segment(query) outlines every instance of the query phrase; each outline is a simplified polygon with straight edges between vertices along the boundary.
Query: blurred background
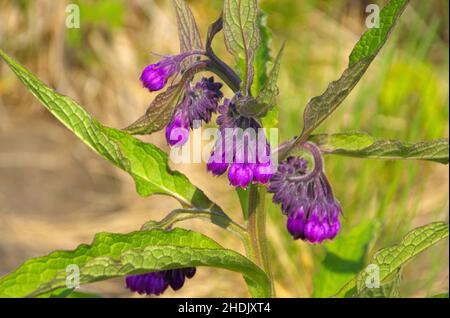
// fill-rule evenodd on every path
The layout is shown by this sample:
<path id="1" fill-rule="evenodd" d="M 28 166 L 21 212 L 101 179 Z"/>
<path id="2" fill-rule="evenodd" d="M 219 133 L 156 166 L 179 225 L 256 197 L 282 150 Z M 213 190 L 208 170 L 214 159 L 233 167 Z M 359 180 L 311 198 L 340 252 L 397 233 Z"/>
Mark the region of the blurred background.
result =
<path id="1" fill-rule="evenodd" d="M 0 63 L 0 276 L 13 270 L 28 258 L 44 255 L 55 249 L 72 249 L 81 243 L 89 243 L 97 231 L 128 232 L 138 229 L 148 220 L 161 218 L 179 204 L 174 200 L 164 196 L 139 197 L 129 176 L 115 168 L 91 151 L 57 121 L 22 85 L 4 63 Z M 65 25 L 67 1 L 37 0 L 0 0 L 0 47 L 56 90 L 75 99 L 105 125 L 122 128 L 141 115 L 155 96 L 142 88 L 138 78 L 143 67 L 157 60 L 149 52 L 175 54 L 179 50 L 174 11 L 169 0 L 124 0 L 72 1 L 81 8 L 81 29 L 67 29 Z M 285 229 L 285 218 L 274 205 L 269 208 L 268 229 L 278 296 L 286 297 L 328 296 L 336 283 L 340 285 L 352 277 L 375 251 L 398 242 L 410 229 L 438 220 L 449 221 L 449 189 L 448 166 L 433 163 L 412 161 L 378 161 L 330 156 L 325 158 L 328 175 L 345 213 L 342 232 L 334 242 L 316 246 L 292 240 Z M 412 0 L 394 33 L 363 79 L 332 117 L 320 127 L 319 132 L 363 130 L 379 138 L 393 138 L 411 142 L 449 136 L 449 31 L 448 0 L 417 1 Z M 261 7 L 269 13 L 268 24 L 273 32 L 272 50 L 276 52 L 284 40 L 288 41 L 281 68 L 279 106 L 281 139 L 287 139 L 299 133 L 301 114 L 309 99 L 322 93 L 329 82 L 338 78 L 347 65 L 349 53 L 365 28 L 365 8 L 370 2 L 383 5 L 386 1 L 362 0 L 261 0 Z M 447 239 L 420 255 L 402 271 L 401 296 L 423 297 L 447 291 L 449 282 L 449 247 Z M 248 293 L 241 276 L 231 272 L 201 267 L 196 276 L 177 293 L 168 290 L 163 296 L 196 297 L 247 297 Z M 184 173 L 211 198 L 238 220 L 242 220 L 237 196 L 224 177 L 217 179 L 206 173 L 204 164 L 172 166 Z M 189 2 L 203 34 L 220 13 L 222 0 L 194 0 Z M 126 291 L 122 278 L 83 287 L 84 291 L 99 293 L 107 297 L 139 297 Z M 181 225 L 211 236 L 226 247 L 234 248 L 240 244 L 237 240 L 199 221 L 190 221 Z M 142 138 L 168 151 L 162 132 Z M 219 34 L 214 44 L 217 54 L 232 62 L 223 45 L 223 37 Z M 339 260 L 329 263 L 330 255 L 353 258 L 351 266 L 339 268 Z M 330 277 L 330 271 L 341 271 L 339 278 Z"/>

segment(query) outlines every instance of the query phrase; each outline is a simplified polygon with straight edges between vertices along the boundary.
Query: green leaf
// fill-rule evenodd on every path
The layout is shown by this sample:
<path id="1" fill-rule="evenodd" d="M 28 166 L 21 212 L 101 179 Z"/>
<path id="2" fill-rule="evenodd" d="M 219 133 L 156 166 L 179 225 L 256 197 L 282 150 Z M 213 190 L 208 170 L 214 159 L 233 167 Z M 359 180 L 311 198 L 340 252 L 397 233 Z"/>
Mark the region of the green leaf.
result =
<path id="1" fill-rule="evenodd" d="M 244 219 L 245 220 L 247 220 L 249 215 L 249 188 L 244 189 L 239 187 L 235 189 L 238 196 L 240 203 Z"/>
<path id="2" fill-rule="evenodd" d="M 223 29 L 226 47 L 229 52 L 234 55 L 238 63 L 241 59 L 245 61 L 245 71 L 243 75 L 242 88 L 243 95 L 247 95 L 251 90 L 254 73 L 254 60 L 260 40 L 259 30 L 257 26 L 258 9 L 256 0 L 225 0 L 223 11 Z"/>
<path id="3" fill-rule="evenodd" d="M 400 298 L 400 285 L 402 278 L 401 272 L 401 268 L 398 268 L 393 274 L 388 277 L 380 284 L 379 288 L 369 288 L 365 289 L 355 295 L 360 298 Z"/>
<path id="4" fill-rule="evenodd" d="M 203 49 L 200 33 L 196 22 L 191 10 L 187 4 L 184 0 L 172 0 L 176 12 L 177 20 L 178 31 L 180 43 L 180 53 L 189 52 L 195 50 L 199 50 Z M 190 64 L 195 61 L 195 57 L 188 57 L 183 62 L 183 67 L 186 68 Z"/>
<path id="5" fill-rule="evenodd" d="M 205 68 L 206 64 L 198 62 L 186 70 L 178 83 L 170 87 L 165 91 L 157 95 L 148 108 L 144 115 L 137 119 L 134 123 L 123 129 L 125 131 L 131 134 L 137 134 L 142 135 L 149 134 L 161 130 L 168 124 L 172 117 L 174 110 L 178 104 L 184 92 L 185 85 L 190 81 L 191 81 L 194 75 Z"/>
<path id="6" fill-rule="evenodd" d="M 382 47 L 407 4 L 409 0 L 392 0 L 380 11 L 380 27 L 377 29 L 370 29 L 360 39 L 350 57 L 349 66 L 338 80 L 331 83 L 322 95 L 312 98 L 306 106 L 303 116 L 304 126 L 301 134 L 293 144 L 300 144 L 308 139 L 309 135 L 336 109 L 349 94 L 362 77 L 375 57 Z"/>
<path id="7" fill-rule="evenodd" d="M 81 292 L 74 291 L 68 295 L 64 298 L 102 298 L 99 295 L 91 293 Z"/>
<path id="8" fill-rule="evenodd" d="M 274 64 L 270 73 L 267 80 L 261 90 L 257 98 L 257 100 L 259 103 L 268 105 L 268 110 L 274 107 L 276 103 L 276 98 L 279 92 L 278 85 L 277 87 L 278 76 L 280 68 L 281 62 L 281 57 L 284 50 L 285 45 L 284 42 L 275 60 Z"/>
<path id="9" fill-rule="evenodd" d="M 272 36 L 271 32 L 267 25 L 267 15 L 263 10 L 259 10 L 257 21 L 257 28 L 259 29 L 260 37 L 260 43 L 256 52 L 254 64 L 254 73 L 255 73 L 253 81 L 252 90 L 253 95 L 256 97 L 266 82 L 268 78 L 268 64 L 272 61 L 272 57 L 271 53 L 270 44 Z"/>
<path id="10" fill-rule="evenodd" d="M 237 109 L 240 114 L 248 117 L 252 117 L 265 118 L 269 111 L 273 109 L 276 103 L 276 98 L 279 92 L 277 84 L 279 70 L 280 68 L 281 57 L 284 47 L 284 43 L 277 56 L 274 64 L 272 69 L 259 94 L 256 99 L 252 97 L 248 96 L 244 96 L 240 98 L 236 101 L 236 105 Z M 272 117 L 279 114 L 276 112 L 272 112 Z M 266 118 L 266 123 L 270 123 L 269 122 Z M 270 127 L 275 127 L 273 126 L 267 126 Z"/>
<path id="11" fill-rule="evenodd" d="M 316 143 L 324 153 L 342 155 L 361 158 L 382 159 L 389 159 L 394 160 L 398 159 L 413 160 L 425 160 L 437 162 L 445 164 L 449 163 L 449 139 L 439 139 L 425 142 L 411 143 L 407 143 L 395 140 L 378 140 L 367 134 L 362 132 L 350 132 L 348 133 L 340 133 L 328 135 L 326 134 L 313 135 L 310 139 Z"/>
<path id="12" fill-rule="evenodd" d="M 160 270 L 189 267 L 208 266 L 220 268 L 242 273 L 251 284 L 255 297 L 270 297 L 270 285 L 267 275 L 257 266 L 243 256 L 231 250 L 225 249 L 211 239 L 198 233 L 178 228 L 168 232 L 161 230 L 141 231 L 124 234 L 98 233 L 91 245 L 81 245 L 73 251 L 56 251 L 46 256 L 28 260 L 15 271 L 0 279 L 0 297 L 16 297 L 37 296 L 66 286 L 67 275 L 66 270 L 70 264 L 78 266 L 80 275 L 79 280 L 81 285 L 131 274 L 137 274 Z"/>
<path id="13" fill-rule="evenodd" d="M 401 267 L 421 252 L 443 239 L 449 236 L 449 227 L 448 223 L 442 222 L 436 222 L 417 228 L 407 234 L 398 245 L 382 249 L 373 256 L 369 266 L 377 266 L 379 270 L 379 280 L 381 284 Z M 369 267 L 362 271 L 354 278 L 341 288 L 335 297 L 347 297 L 363 293 L 367 290 L 366 283 L 369 277 Z M 355 286 L 358 286 L 357 291 Z"/>
<path id="14" fill-rule="evenodd" d="M 373 221 L 366 221 L 353 228 L 347 233 L 340 234 L 339 239 L 324 245 L 326 252 L 325 257 L 319 266 L 314 276 L 313 283 L 314 291 L 311 297 L 328 297 L 337 293 L 340 288 L 360 271 L 364 268 L 364 263 L 366 259 L 368 246 L 373 237 L 375 227 Z"/>
<path id="15" fill-rule="evenodd" d="M 182 174 L 176 171 L 170 171 L 167 154 L 151 144 L 144 143 L 124 132 L 104 126 L 86 112 L 83 108 L 70 98 L 59 94 L 47 86 L 30 72 L 0 50 L 0 56 L 4 60 L 23 83 L 32 93 L 51 113 L 88 146 L 103 157 L 130 174 L 135 181 L 138 193 L 143 196 L 154 194 L 170 195 L 180 201 L 182 205 L 203 208 L 211 208 L 221 211 L 218 207 L 207 198 L 202 191 L 197 188 Z"/>
<path id="16" fill-rule="evenodd" d="M 82 292 L 74 291 L 74 289 L 62 288 L 64 289 L 58 289 L 54 291 L 49 293 L 48 298 L 101 298 L 99 295 L 91 293 Z M 40 297 L 47 296 L 48 295 L 42 294 L 38 296 Z"/>
<path id="17" fill-rule="evenodd" d="M 443 293 L 432 296 L 431 298 L 449 298 L 449 292 L 445 292 L 447 293 Z"/>
<path id="18" fill-rule="evenodd" d="M 396 23 L 396 21 L 405 8 L 409 1 L 410 0 L 392 0 L 380 11 L 379 27 L 375 27 L 371 28 L 364 33 L 351 52 L 349 59 L 349 67 L 350 67 L 367 57 L 375 57 L 385 43 L 389 35 Z"/>
<path id="19" fill-rule="evenodd" d="M 265 116 L 261 118 L 261 122 L 263 127 L 268 128 L 274 128 L 278 126 L 278 122 L 279 114 L 278 108 L 274 107 L 272 109 L 267 112 Z M 268 130 L 268 135 L 267 137 L 269 141 L 270 139 L 270 130 Z"/>

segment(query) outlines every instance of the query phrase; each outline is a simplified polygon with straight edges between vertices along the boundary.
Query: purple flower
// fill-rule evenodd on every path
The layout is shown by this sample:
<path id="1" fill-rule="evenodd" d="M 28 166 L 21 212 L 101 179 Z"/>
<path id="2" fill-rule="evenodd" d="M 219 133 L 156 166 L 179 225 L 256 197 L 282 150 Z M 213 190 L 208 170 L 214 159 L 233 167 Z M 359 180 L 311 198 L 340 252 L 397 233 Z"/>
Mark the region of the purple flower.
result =
<path id="1" fill-rule="evenodd" d="M 164 59 L 154 64 L 149 65 L 145 67 L 140 77 L 140 79 L 144 87 L 145 87 L 150 91 L 157 91 L 162 89 L 166 85 L 169 78 L 180 71 L 180 62 L 179 56 L 169 56 Z"/>
<path id="2" fill-rule="evenodd" d="M 221 156 L 221 158 L 216 158 L 214 152 L 212 152 L 207 164 L 207 171 L 210 171 L 213 175 L 217 176 L 221 175 L 227 171 L 229 165 L 225 160 L 224 156 Z"/>
<path id="3" fill-rule="evenodd" d="M 144 87 L 146 87 L 150 91 L 157 91 L 162 89 L 166 85 L 169 78 L 179 73 L 181 69 L 181 63 L 186 57 L 197 54 L 201 54 L 203 52 L 195 51 L 190 52 L 185 52 L 174 56 L 168 55 L 164 55 L 164 58 L 155 64 L 151 64 L 145 67 L 141 74 L 140 79 Z"/>
<path id="4" fill-rule="evenodd" d="M 213 77 L 206 78 L 204 77 L 192 87 L 187 87 L 185 94 L 186 98 L 189 100 L 189 104 L 187 108 L 191 127 L 192 127 L 194 120 L 202 120 L 207 123 L 211 120 L 211 114 L 217 112 L 218 104 L 223 97 L 223 93 L 221 92 L 222 84 L 223 83 L 215 82 Z"/>
<path id="5" fill-rule="evenodd" d="M 230 182 L 230 184 L 236 187 L 240 187 L 245 188 L 250 184 L 253 179 L 253 168 L 252 164 L 244 163 L 232 163 L 228 172 L 228 178 Z"/>
<path id="6" fill-rule="evenodd" d="M 189 123 L 188 119 L 184 115 L 182 111 L 177 111 L 172 118 L 172 119 L 166 127 L 165 132 L 166 139 L 167 143 L 171 146 L 180 146 L 184 145 L 187 141 L 189 137 Z"/>
<path id="7" fill-rule="evenodd" d="M 341 207 L 339 203 L 335 198 L 330 184 L 324 172 L 322 160 L 319 149 L 313 144 L 308 142 L 303 146 L 310 151 L 314 158 L 314 168 L 311 172 L 307 173 L 307 161 L 300 157 L 290 157 L 279 165 L 277 170 L 271 179 L 268 191 L 274 193 L 273 202 L 280 204 L 284 214 L 287 214 L 287 229 L 294 239 L 300 239 L 308 241 L 312 243 L 320 243 L 327 239 L 332 239 L 336 236 L 340 229 L 339 215 L 341 214 Z"/>
<path id="8" fill-rule="evenodd" d="M 268 183 L 273 174 L 273 170 L 271 162 L 266 162 L 268 163 L 256 163 L 253 167 L 253 180 L 262 184 L 264 184 Z"/>
<path id="9" fill-rule="evenodd" d="M 170 146 L 181 146 L 186 143 L 189 137 L 189 128 L 194 128 L 194 122 L 202 120 L 207 123 L 211 120 L 212 113 L 217 112 L 218 104 L 223 96 L 221 90 L 222 84 L 214 81 L 214 77 L 206 78 L 204 77 L 192 87 L 189 83 L 186 87 L 182 102 L 177 106 L 173 116 L 166 128 L 166 140 Z M 177 128 L 183 128 L 183 130 L 174 130 Z M 173 133 L 175 131 L 178 133 Z"/>
<path id="10" fill-rule="evenodd" d="M 195 267 L 191 268 L 185 268 L 159 271 L 136 275 L 131 275 L 126 277 L 126 287 L 132 291 L 140 294 L 155 295 L 161 295 L 169 286 L 175 291 L 181 288 L 184 284 L 186 277 L 190 279 L 195 275 L 196 269 Z"/>
<path id="11" fill-rule="evenodd" d="M 220 133 L 218 140 L 216 141 L 215 148 L 208 162 L 207 169 L 215 175 L 220 175 L 226 172 L 227 168 L 231 164 L 228 173 L 228 178 L 232 186 L 245 188 L 252 182 L 267 183 L 273 175 L 272 166 L 270 159 L 270 146 L 264 134 L 261 138 L 260 130 L 261 126 L 254 118 L 242 116 L 237 112 L 235 104 L 231 101 L 225 98 L 224 104 L 218 108 L 220 114 L 217 119 Z M 263 154 L 265 158 L 258 158 Z M 262 146 L 261 154 L 258 152 Z"/>

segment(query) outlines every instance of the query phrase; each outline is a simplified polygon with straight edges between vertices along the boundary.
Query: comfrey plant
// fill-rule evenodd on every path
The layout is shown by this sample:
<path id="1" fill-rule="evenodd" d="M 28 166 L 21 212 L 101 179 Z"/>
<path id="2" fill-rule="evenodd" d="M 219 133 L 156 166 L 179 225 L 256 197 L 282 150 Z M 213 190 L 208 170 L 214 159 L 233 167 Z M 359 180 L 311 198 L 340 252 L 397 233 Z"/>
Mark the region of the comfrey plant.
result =
<path id="1" fill-rule="evenodd" d="M 204 46 L 193 15 L 184 0 L 173 0 L 177 18 L 181 51 L 173 55 L 157 55 L 158 61 L 143 68 L 140 78 L 143 87 L 151 92 L 159 92 L 143 116 L 123 130 L 106 127 L 93 118 L 77 103 L 51 89 L 30 72 L 0 50 L 0 55 L 18 77 L 52 114 L 97 153 L 134 177 L 137 192 L 144 197 L 155 194 L 166 195 L 177 199 L 181 206 L 159 221 L 149 221 L 138 231 L 126 234 L 98 233 L 91 245 L 82 245 L 72 251 L 58 251 L 26 262 L 16 270 L 0 279 L 0 296 L 9 297 L 40 296 L 63 296 L 72 293 L 78 285 L 124 276 L 124 285 L 132 292 L 148 295 L 160 295 L 168 289 L 179 290 L 205 265 L 243 273 L 251 297 L 275 297 L 275 291 L 271 269 L 271 255 L 266 234 L 266 199 L 274 202 L 285 216 L 286 231 L 295 239 L 312 245 L 340 240 L 340 233 L 346 226 L 344 215 L 346 204 L 335 197 L 332 187 L 347 184 L 350 180 L 331 180 L 326 174 L 322 154 L 336 154 L 355 157 L 385 159 L 420 159 L 448 164 L 448 139 L 410 144 L 387 140 L 377 140 L 364 133 L 313 134 L 314 130 L 338 107 L 362 77 L 386 41 L 407 4 L 408 0 L 390 0 L 380 12 L 379 26 L 371 28 L 363 34 L 351 53 L 348 67 L 337 81 L 331 83 L 322 95 L 312 98 L 303 111 L 303 129 L 299 135 L 279 144 L 266 129 L 277 126 L 277 107 L 282 107 L 282 101 L 275 101 L 278 94 L 277 81 L 284 45 L 273 60 L 270 55 L 269 41 L 270 33 L 265 24 L 265 15 L 258 7 L 257 0 L 225 0 L 221 15 L 209 28 Z M 190 132 L 205 124 L 218 128 L 216 138 L 204 163 L 211 179 L 227 174 L 230 192 L 236 190 L 242 206 L 243 222 L 238 222 L 212 201 L 184 175 L 169 168 L 169 157 L 153 144 L 145 143 L 133 136 L 150 134 L 164 129 L 168 147 L 181 148 L 189 145 Z M 429 246 L 448 236 L 448 223 L 437 222 L 414 229 L 398 246 L 384 249 L 375 254 L 369 265 L 378 268 L 378 279 L 382 287 L 411 258 Z M 173 226 L 179 222 L 197 218 L 205 220 L 236 236 L 242 241 L 245 255 L 223 247 L 203 234 Z M 335 296 L 366 296 L 371 288 L 367 283 L 368 271 L 364 270 L 337 291 Z M 236 66 L 230 66 L 215 54 L 211 45 L 219 31 L 223 33 L 226 48 L 236 60 Z M 226 84 L 233 93 L 226 97 L 223 89 Z M 68 272 L 69 267 L 78 269 L 75 276 Z"/>

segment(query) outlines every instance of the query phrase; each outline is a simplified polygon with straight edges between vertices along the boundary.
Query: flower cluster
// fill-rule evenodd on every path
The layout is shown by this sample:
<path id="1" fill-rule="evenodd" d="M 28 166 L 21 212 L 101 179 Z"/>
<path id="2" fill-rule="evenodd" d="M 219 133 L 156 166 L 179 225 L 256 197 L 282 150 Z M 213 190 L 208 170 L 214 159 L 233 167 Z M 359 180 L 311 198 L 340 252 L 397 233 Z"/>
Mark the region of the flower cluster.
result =
<path id="1" fill-rule="evenodd" d="M 273 202 L 281 204 L 282 212 L 288 216 L 287 223 L 287 228 L 290 234 L 296 239 L 300 239 L 308 241 L 312 243 L 320 243 L 327 239 L 331 240 L 336 236 L 339 231 L 340 227 L 339 215 L 341 214 L 341 208 L 339 203 L 335 198 L 330 184 L 323 170 L 323 164 L 320 152 L 314 144 L 307 142 L 304 147 L 312 152 L 314 159 L 314 168 L 312 172 L 307 172 L 307 161 L 300 157 L 290 157 L 286 160 L 280 163 L 277 170 L 271 179 L 268 191 L 274 193 Z"/>
<path id="2" fill-rule="evenodd" d="M 187 84 L 182 102 L 177 106 L 173 116 L 166 128 L 166 140 L 170 146 L 181 146 L 185 144 L 189 137 L 189 128 L 193 128 L 195 121 L 203 121 L 206 123 L 210 122 L 212 114 L 217 111 L 218 105 L 224 94 L 221 92 L 222 84 L 214 81 L 213 77 L 206 78 L 204 77 L 193 86 L 189 83 Z"/>
<path id="3" fill-rule="evenodd" d="M 195 275 L 196 269 L 195 267 L 193 268 L 186 268 L 167 270 L 159 271 L 136 275 L 131 275 L 126 277 L 126 285 L 131 291 L 149 295 L 160 295 L 170 286 L 175 291 L 183 287 L 186 277 L 190 279 Z"/>
<path id="4" fill-rule="evenodd" d="M 270 157 L 270 146 L 266 139 L 264 134 L 260 132 L 261 126 L 254 118 L 242 116 L 237 112 L 235 104 L 231 101 L 225 98 L 224 104 L 219 107 L 219 115 L 217 119 L 220 135 L 216 143 L 214 151 L 212 152 L 207 164 L 207 170 L 216 176 L 224 174 L 228 170 L 228 178 L 232 186 L 245 188 L 252 182 L 266 184 L 270 179 L 273 172 Z"/>
<path id="5" fill-rule="evenodd" d="M 194 122 L 198 120 L 208 123 L 211 119 L 212 114 L 217 111 L 218 105 L 224 94 L 221 92 L 222 84 L 214 81 L 213 77 L 206 78 L 204 77 L 194 85 L 187 83 L 184 90 L 184 94 L 180 104 L 177 105 L 170 121 L 166 127 L 165 133 L 167 142 L 171 146 L 181 146 L 185 144 L 189 136 L 189 128 L 193 128 Z M 144 87 L 151 91 L 157 91 L 165 87 L 169 79 L 180 72 L 183 60 L 192 55 L 201 54 L 201 52 L 194 51 L 172 56 L 166 56 L 157 63 L 146 66 L 141 75 L 140 79 Z"/>

